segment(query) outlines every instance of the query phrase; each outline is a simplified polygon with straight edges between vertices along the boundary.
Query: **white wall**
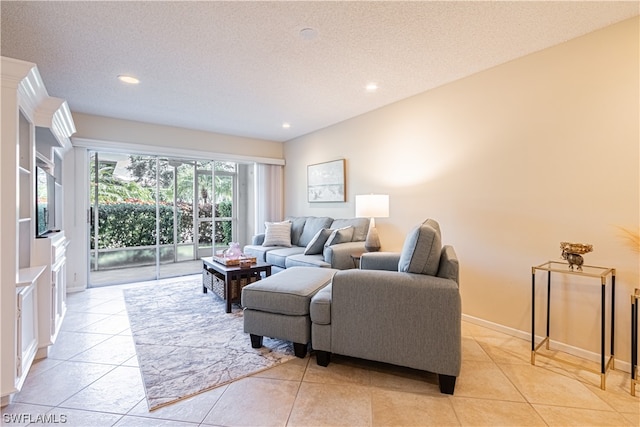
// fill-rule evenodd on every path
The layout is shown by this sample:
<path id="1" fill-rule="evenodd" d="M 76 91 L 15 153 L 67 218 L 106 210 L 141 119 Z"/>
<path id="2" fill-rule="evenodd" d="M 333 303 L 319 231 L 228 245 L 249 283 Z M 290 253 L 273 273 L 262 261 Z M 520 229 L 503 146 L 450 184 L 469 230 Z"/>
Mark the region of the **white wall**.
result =
<path id="1" fill-rule="evenodd" d="M 73 117 L 77 131 L 74 135 L 74 140 L 82 138 L 134 144 L 156 148 L 161 147 L 169 150 L 180 149 L 224 154 L 226 159 L 236 158 L 233 156 L 270 159 L 283 159 L 283 143 L 279 142 L 221 134 L 153 124 L 82 114 L 73 112 Z"/>
<path id="2" fill-rule="evenodd" d="M 616 324 L 616 354 L 623 360 L 629 361 L 629 295 L 639 284 L 639 254 L 630 247 L 618 227 L 639 230 L 639 18 L 635 18 L 519 59 L 285 143 L 285 214 L 290 215 L 326 215 L 337 218 L 354 216 L 354 195 L 367 192 L 390 194 L 390 218 L 376 220 L 384 250 L 400 250 L 406 231 L 429 216 L 441 222 L 444 243 L 453 244 L 460 258 L 463 313 L 521 331 L 530 331 L 531 267 L 548 260 L 560 260 L 559 241 L 593 243 L 595 252 L 585 255 L 587 264 L 617 267 Z M 599 279 L 588 281 L 559 277 L 553 293 L 553 338 L 589 352 L 599 352 Z M 310 204 L 306 202 L 306 165 L 337 159 L 346 158 L 348 203 Z"/>

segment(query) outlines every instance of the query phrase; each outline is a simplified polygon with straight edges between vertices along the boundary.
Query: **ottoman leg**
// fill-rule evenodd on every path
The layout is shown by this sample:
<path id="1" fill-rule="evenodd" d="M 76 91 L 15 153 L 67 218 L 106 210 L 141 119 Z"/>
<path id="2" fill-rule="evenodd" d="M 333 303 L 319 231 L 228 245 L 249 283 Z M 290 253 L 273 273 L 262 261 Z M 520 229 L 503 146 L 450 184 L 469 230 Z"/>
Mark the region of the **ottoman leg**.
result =
<path id="1" fill-rule="evenodd" d="M 295 343 L 293 343 L 294 347 L 294 353 L 296 357 L 302 358 L 306 357 L 307 351 L 307 344 Z"/>
<path id="2" fill-rule="evenodd" d="M 251 344 L 252 348 L 261 348 L 262 346 L 263 341 L 263 337 L 258 335 L 250 334 Z"/>

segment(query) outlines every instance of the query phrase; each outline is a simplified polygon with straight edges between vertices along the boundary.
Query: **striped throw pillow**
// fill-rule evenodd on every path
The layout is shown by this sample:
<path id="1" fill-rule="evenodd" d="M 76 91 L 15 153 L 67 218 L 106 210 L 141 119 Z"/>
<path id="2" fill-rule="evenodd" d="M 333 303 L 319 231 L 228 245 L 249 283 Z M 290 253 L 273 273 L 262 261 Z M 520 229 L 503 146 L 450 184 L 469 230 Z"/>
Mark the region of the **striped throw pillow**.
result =
<path id="1" fill-rule="evenodd" d="M 276 246 L 291 247 L 291 222 L 287 221 L 281 222 L 265 222 L 265 238 L 262 246 Z"/>

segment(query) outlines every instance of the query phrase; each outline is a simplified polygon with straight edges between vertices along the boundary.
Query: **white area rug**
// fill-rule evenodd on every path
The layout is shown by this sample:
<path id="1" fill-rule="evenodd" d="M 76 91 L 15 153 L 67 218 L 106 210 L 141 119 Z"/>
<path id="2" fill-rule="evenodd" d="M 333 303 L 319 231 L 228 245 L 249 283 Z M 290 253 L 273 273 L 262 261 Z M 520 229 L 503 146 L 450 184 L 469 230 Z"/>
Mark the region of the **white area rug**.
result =
<path id="1" fill-rule="evenodd" d="M 212 292 L 203 295 L 201 279 L 189 279 L 175 284 L 147 286 L 125 290 L 124 295 L 139 364 L 150 411 L 233 381 L 295 358 L 292 343 L 265 337 L 262 349 L 252 349 L 249 336 L 243 332 L 243 320 L 241 308 L 234 306 L 232 313 L 225 313 L 225 303 Z"/>

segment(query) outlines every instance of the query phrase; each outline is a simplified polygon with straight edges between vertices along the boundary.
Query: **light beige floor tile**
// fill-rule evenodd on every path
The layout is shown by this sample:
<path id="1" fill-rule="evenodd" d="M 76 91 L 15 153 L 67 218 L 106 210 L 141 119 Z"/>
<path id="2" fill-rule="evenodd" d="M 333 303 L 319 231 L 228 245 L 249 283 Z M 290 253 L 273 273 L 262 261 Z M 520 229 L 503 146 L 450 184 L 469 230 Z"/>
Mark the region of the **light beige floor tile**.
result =
<path id="1" fill-rule="evenodd" d="M 620 414 L 630 423 L 631 426 L 640 426 L 640 409 L 637 410 L 637 411 L 629 413 L 625 412 Z"/>
<path id="2" fill-rule="evenodd" d="M 71 396 L 109 372 L 115 368 L 109 365 L 93 364 L 87 363 L 66 361 L 60 364 L 54 369 L 47 370 L 39 375 L 28 376 L 21 391 L 14 396 L 15 402 L 38 404 L 52 406 L 56 406 Z"/>
<path id="3" fill-rule="evenodd" d="M 531 360 L 531 353 L 530 342 L 515 337 L 511 337 L 503 334 L 501 337 L 490 336 L 492 337 L 480 336 L 475 338 L 478 343 L 494 362 L 501 364 L 504 363 L 514 364 L 516 363 L 529 365 Z"/>
<path id="4" fill-rule="evenodd" d="M 138 360 L 137 355 L 135 355 L 133 356 L 121 364 L 124 366 L 137 367 L 139 367 L 139 363 Z"/>
<path id="5" fill-rule="evenodd" d="M 468 360 L 475 361 L 488 362 L 492 362 L 492 360 L 484 349 L 478 343 L 474 338 L 466 337 L 462 337 L 462 357 L 463 363 Z"/>
<path id="6" fill-rule="evenodd" d="M 531 403 L 554 405 L 563 405 L 568 407 L 585 408 L 607 411 L 613 409 L 596 395 L 584 384 L 569 377 L 558 375 L 544 368 L 530 365 L 519 365 L 501 365 L 501 368 L 518 389 L 526 398 Z"/>
<path id="7" fill-rule="evenodd" d="M 123 336 L 127 336 L 132 337 L 132 332 L 130 328 L 131 327 L 129 327 L 124 330 L 118 333 L 118 335 Z"/>
<path id="8" fill-rule="evenodd" d="M 300 383 L 296 381 L 288 381 L 265 378 L 248 377 L 229 384 L 225 391 L 215 404 L 203 422 L 212 425 L 239 426 L 281 426 L 285 425 L 294 402 Z"/>
<path id="9" fill-rule="evenodd" d="M 95 363 L 115 364 L 120 365 L 136 355 L 134 344 L 131 337 L 117 335 L 108 337 L 108 339 L 81 353 L 73 357 L 71 360 Z"/>
<path id="10" fill-rule="evenodd" d="M 171 420 L 198 423 L 202 422 L 217 401 L 227 388 L 227 386 L 223 386 L 194 396 L 160 408 L 153 411 L 149 411 L 146 398 L 142 399 L 127 415 L 157 419 Z M 153 425 L 153 420 L 148 422 Z"/>
<path id="11" fill-rule="evenodd" d="M 376 363 L 369 366 L 370 385 L 377 388 L 401 390 L 407 392 L 423 393 L 438 396 L 441 394 L 439 390 L 437 374 L 403 367 L 380 363 Z"/>
<path id="12" fill-rule="evenodd" d="M 463 361 L 460 375 L 457 380 L 454 396 L 467 397 L 479 397 L 488 399 L 514 401 L 515 402 L 524 402 L 525 400 L 522 395 L 494 362 Z"/>
<path id="13" fill-rule="evenodd" d="M 59 405 L 62 408 L 69 408 L 108 412 L 120 414 L 126 414 L 142 400 L 145 396 L 139 369 L 130 367 L 119 366 L 114 369 L 102 377 L 72 396 Z"/>
<path id="14" fill-rule="evenodd" d="M 455 397 L 451 399 L 456 413 L 462 425 L 469 426 L 544 426 L 545 422 L 543 420 L 529 403 L 517 402 L 497 401 L 471 398 Z"/>
<path id="15" fill-rule="evenodd" d="M 60 331 L 54 345 L 50 347 L 48 357 L 54 359 L 67 360 L 79 354 L 110 338 L 107 335 L 75 332 Z"/>
<path id="16" fill-rule="evenodd" d="M 610 371 L 607 375 L 606 390 L 602 390 L 599 385 L 586 385 L 592 392 L 610 405 L 614 409 L 620 412 L 635 413 L 640 413 L 640 396 L 637 392 L 635 397 L 630 395 L 630 374 L 619 371 Z"/>
<path id="17" fill-rule="evenodd" d="M 151 420 L 147 418 L 131 416 L 124 416 L 113 427 L 151 427 L 149 426 L 158 427 L 187 427 L 198 426 L 198 424 L 178 421 L 172 420 L 163 420 L 161 419 Z"/>
<path id="18" fill-rule="evenodd" d="M 509 336 L 505 334 L 467 321 L 462 321 L 462 332 L 463 336 L 472 337 L 476 338 L 479 337 L 487 337 L 504 338 Z"/>
<path id="19" fill-rule="evenodd" d="M 31 423 L 35 423 L 41 418 L 38 418 L 54 408 L 46 406 L 18 403 L 12 403 L 0 409 L 2 417 L 0 423 L 3 426 L 26 426 Z"/>
<path id="20" fill-rule="evenodd" d="M 115 298 L 102 303 L 91 307 L 91 313 L 110 314 L 126 314 L 126 306 L 123 298 Z"/>
<path id="21" fill-rule="evenodd" d="M 288 427 L 303 426 L 370 426 L 372 422 L 371 409 L 371 393 L 369 387 L 352 384 L 323 384 L 302 382 L 287 424 Z"/>
<path id="22" fill-rule="evenodd" d="M 631 426 L 627 419 L 617 412 L 609 411 L 602 411 L 590 409 L 571 408 L 559 406 L 538 405 L 534 404 L 533 406 L 549 426 L 577 426 L 581 427 L 596 426 Z"/>
<path id="23" fill-rule="evenodd" d="M 448 396 L 435 396 L 391 390 L 372 389 L 372 426 L 456 426 L 460 425 Z"/>
<path id="24" fill-rule="evenodd" d="M 130 329 L 129 317 L 126 315 L 114 314 L 116 315 L 109 315 L 105 318 L 89 325 L 84 328 L 80 329 L 81 332 L 101 334 L 119 334 L 129 329 Z"/>
<path id="25" fill-rule="evenodd" d="M 355 384 L 366 385 L 370 384 L 370 371 L 364 368 L 359 360 L 340 356 L 332 355 L 331 361 L 327 367 L 318 366 L 314 354 L 309 362 L 304 376 L 303 381 L 308 382 L 331 384 Z"/>
<path id="26" fill-rule="evenodd" d="M 295 357 L 296 358 L 280 364 L 274 367 L 257 373 L 251 376 L 261 378 L 267 378 L 284 380 L 295 381 L 301 381 L 309 363 L 310 359 L 309 356 L 303 359 Z"/>
<path id="27" fill-rule="evenodd" d="M 48 422 L 42 423 L 42 425 L 51 426 L 57 425 L 57 426 L 80 427 L 108 427 L 112 426 L 122 418 L 122 415 L 102 412 L 96 412 L 65 408 L 55 408 L 46 414 L 49 417 Z"/>
<path id="28" fill-rule="evenodd" d="M 28 375 L 33 376 L 38 375 L 58 365 L 63 362 L 63 360 L 55 359 L 47 357 L 40 359 L 34 361 L 30 369 Z"/>
<path id="29" fill-rule="evenodd" d="M 551 348 L 550 350 L 540 349 L 535 359 L 535 366 L 543 367 L 553 372 L 576 379 L 586 384 L 600 387 L 600 363 L 588 360 Z"/>
<path id="30" fill-rule="evenodd" d="M 94 323 L 109 317 L 111 315 L 105 314 L 92 313 L 84 312 L 76 312 L 67 310 L 63 323 L 61 326 L 61 330 L 66 331 L 78 331 L 85 328 Z"/>
<path id="31" fill-rule="evenodd" d="M 96 289 L 91 289 L 87 291 L 68 295 L 67 300 L 67 308 L 69 312 L 82 312 L 100 314 L 115 314 L 113 313 L 103 313 L 106 310 L 94 311 L 94 308 L 102 305 L 111 301 L 124 301 L 123 297 L 122 290 L 112 290 L 110 295 L 102 294 L 104 295 L 96 295 Z"/>

